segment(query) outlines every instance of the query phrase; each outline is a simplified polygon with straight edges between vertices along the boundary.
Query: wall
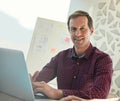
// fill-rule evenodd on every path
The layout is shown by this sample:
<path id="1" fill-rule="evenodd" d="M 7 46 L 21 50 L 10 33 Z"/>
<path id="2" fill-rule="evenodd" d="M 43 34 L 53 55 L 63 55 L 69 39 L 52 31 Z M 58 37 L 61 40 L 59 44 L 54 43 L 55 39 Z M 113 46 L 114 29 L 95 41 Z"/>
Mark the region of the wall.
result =
<path id="1" fill-rule="evenodd" d="M 38 17 L 36 23 L 32 38 L 30 47 L 27 58 L 27 64 L 29 68 L 30 73 L 32 73 L 32 74 L 37 70 L 41 70 L 43 66 L 44 66 L 50 61 L 51 57 L 55 56 L 59 51 L 66 49 L 72 46 L 72 42 L 71 41 L 70 36 L 67 29 L 67 24 L 63 22 L 52 20 L 44 18 L 42 18 Z"/>
<path id="2" fill-rule="evenodd" d="M 120 96 L 120 0 L 91 0 L 89 3 L 88 0 L 72 0 L 71 3 L 69 11 L 69 14 L 74 11 L 79 9 L 83 10 L 88 11 L 93 18 L 94 22 L 95 31 L 93 37 L 91 38 L 91 42 L 100 49 L 109 54 L 111 57 L 113 61 L 114 73 L 113 77 L 111 91 L 109 92 L 116 94 Z"/>
<path id="3" fill-rule="evenodd" d="M 69 7 L 70 0 L 0 0 L 0 47 L 14 48 L 15 49 L 21 50 L 25 53 L 24 54 L 26 58 L 28 51 L 32 37 L 33 32 L 37 18 L 38 17 L 48 18 L 51 19 L 59 21 L 64 21 L 65 23 Z"/>

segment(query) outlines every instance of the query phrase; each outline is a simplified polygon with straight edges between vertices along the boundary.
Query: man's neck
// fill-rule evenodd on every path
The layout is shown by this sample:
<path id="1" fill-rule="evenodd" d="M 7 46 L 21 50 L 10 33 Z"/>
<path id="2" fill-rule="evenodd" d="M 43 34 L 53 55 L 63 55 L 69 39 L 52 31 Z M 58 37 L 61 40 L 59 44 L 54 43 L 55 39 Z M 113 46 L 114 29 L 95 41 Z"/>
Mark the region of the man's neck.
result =
<path id="1" fill-rule="evenodd" d="M 75 48 L 76 55 L 80 56 L 84 54 L 85 54 L 85 53 L 88 48 L 90 44 L 86 47 L 78 47 L 80 48 L 76 47 Z"/>

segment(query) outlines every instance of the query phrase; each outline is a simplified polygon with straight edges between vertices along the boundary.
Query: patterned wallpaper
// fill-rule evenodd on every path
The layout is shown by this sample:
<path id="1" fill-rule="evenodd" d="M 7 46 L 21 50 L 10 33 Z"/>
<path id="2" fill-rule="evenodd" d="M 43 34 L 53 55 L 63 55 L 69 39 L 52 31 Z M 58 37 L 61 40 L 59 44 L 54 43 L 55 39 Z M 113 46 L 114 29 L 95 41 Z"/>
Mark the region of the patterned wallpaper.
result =
<path id="1" fill-rule="evenodd" d="M 95 13 L 93 13 L 95 32 L 91 40 L 93 44 L 105 52 L 106 52 L 110 55 L 113 60 L 114 73 L 113 76 L 111 91 L 110 92 L 119 96 L 120 96 L 120 0 L 99 0 L 99 2 L 93 7 L 95 8 L 93 12 Z"/>

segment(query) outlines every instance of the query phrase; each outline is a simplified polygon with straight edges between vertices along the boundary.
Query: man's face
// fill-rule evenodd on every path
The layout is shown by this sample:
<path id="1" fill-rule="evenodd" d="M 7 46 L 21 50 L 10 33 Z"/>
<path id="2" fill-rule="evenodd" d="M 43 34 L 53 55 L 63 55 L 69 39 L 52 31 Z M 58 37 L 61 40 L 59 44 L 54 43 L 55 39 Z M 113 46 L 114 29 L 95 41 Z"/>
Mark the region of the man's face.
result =
<path id="1" fill-rule="evenodd" d="M 70 20 L 69 26 L 69 30 L 71 37 L 72 40 L 74 44 L 75 48 L 79 49 L 80 48 L 85 48 L 89 46 L 90 42 L 90 34 L 91 36 L 93 32 L 93 28 L 89 28 L 88 25 L 88 21 L 87 17 L 84 16 L 80 16 L 76 18 Z"/>

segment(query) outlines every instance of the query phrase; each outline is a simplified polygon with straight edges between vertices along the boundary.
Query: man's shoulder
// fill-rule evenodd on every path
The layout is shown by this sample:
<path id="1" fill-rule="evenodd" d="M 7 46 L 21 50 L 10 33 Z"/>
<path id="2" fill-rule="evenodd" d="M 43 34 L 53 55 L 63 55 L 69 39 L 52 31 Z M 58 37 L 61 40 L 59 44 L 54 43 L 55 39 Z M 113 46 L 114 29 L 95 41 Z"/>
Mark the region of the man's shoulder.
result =
<path id="1" fill-rule="evenodd" d="M 94 56 L 93 54 L 94 60 L 95 58 L 98 63 L 100 62 L 102 64 L 107 64 L 105 63 L 109 64 L 108 63 L 112 64 L 112 60 L 111 56 L 107 53 L 103 51 L 98 48 L 94 47 Z"/>
<path id="2" fill-rule="evenodd" d="M 68 49 L 64 49 L 59 52 L 60 53 L 71 51 L 74 49 L 72 48 L 66 48 Z"/>
<path id="3" fill-rule="evenodd" d="M 104 57 L 108 56 L 109 58 L 109 54 L 96 47 L 94 47 L 94 54 L 101 57 L 103 56 Z"/>
<path id="4" fill-rule="evenodd" d="M 59 52 L 58 55 L 70 55 L 72 53 L 73 49 L 74 48 L 66 48 L 68 49 L 64 49 Z"/>

